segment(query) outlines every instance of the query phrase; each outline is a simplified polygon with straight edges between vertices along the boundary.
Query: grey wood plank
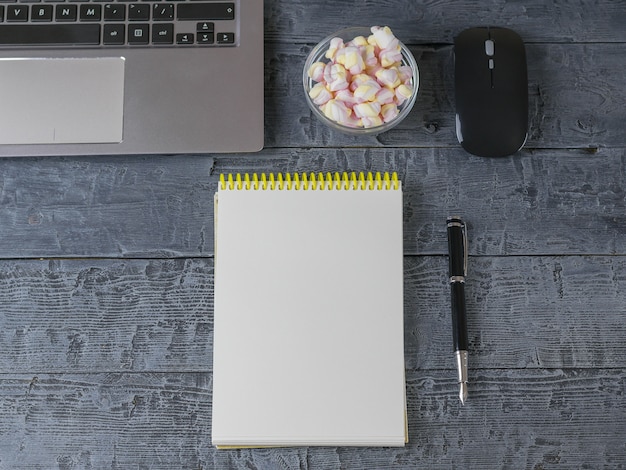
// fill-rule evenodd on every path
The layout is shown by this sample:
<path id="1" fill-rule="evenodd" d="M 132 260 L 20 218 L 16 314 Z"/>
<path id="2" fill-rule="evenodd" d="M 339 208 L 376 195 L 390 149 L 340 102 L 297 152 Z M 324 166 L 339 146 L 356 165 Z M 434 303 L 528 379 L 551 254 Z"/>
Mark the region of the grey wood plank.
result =
<path id="1" fill-rule="evenodd" d="M 447 247 L 442 222 L 452 212 L 463 215 L 472 226 L 472 255 L 580 254 L 610 254 L 626 252 L 625 149 L 600 149 L 593 154 L 584 150 L 525 150 L 511 158 L 485 159 L 470 156 L 460 149 L 375 149 L 327 148 L 323 149 L 267 149 L 259 154 L 214 157 L 194 156 L 167 156 L 125 159 L 121 157 L 46 159 L 0 159 L 0 258 L 79 257 L 193 257 L 213 255 L 213 197 L 220 174 L 230 172 L 273 172 L 398 171 L 404 188 L 404 249 L 406 254 L 445 254 Z"/>
<path id="2" fill-rule="evenodd" d="M 365 2 L 358 0 L 343 0 L 340 8 L 323 0 L 265 0 L 266 41 L 311 42 L 348 26 L 368 26 L 373 24 L 390 25 L 407 44 L 424 43 L 452 43 L 454 36 L 464 29 L 473 26 L 504 26 L 517 30 L 528 42 L 625 42 L 626 32 L 622 26 L 626 23 L 626 12 L 621 3 L 609 0 L 589 0 L 576 2 L 559 0 L 548 3 L 538 0 L 526 1 L 522 3 L 502 0 L 488 0 L 479 3 L 452 1 L 379 0 L 375 2 Z"/>
<path id="3" fill-rule="evenodd" d="M 525 146 L 532 149 L 557 148 L 624 147 L 626 143 L 626 130 L 622 124 L 626 119 L 626 78 L 623 73 L 624 44 L 527 44 L 529 94 L 529 137 Z M 377 136 L 349 136 L 328 128 L 313 116 L 305 102 L 301 83 L 302 68 L 311 47 L 281 43 L 266 46 L 266 122 L 272 123 L 266 131 L 265 144 L 270 147 L 322 147 L 326 146 L 363 147 L 458 147 L 455 127 L 453 46 L 423 46 L 410 47 L 420 69 L 420 84 L 415 105 L 408 117 L 394 129 Z"/>
<path id="4" fill-rule="evenodd" d="M 153 256 L 171 257 L 187 251 L 198 254 L 212 253 L 213 210 L 212 195 L 214 186 L 208 177 L 213 165 L 212 157 L 175 156 L 89 157 L 0 159 L 0 213 L 2 246 L 0 256 L 11 258 L 47 256 L 142 256 L 148 252 Z"/>
<path id="5" fill-rule="evenodd" d="M 150 371 L 211 371 L 213 336 L 213 259 L 178 259 L 174 260 L 106 260 L 6 261 L 0 263 L 0 371 L 16 373 Z M 467 287 L 468 325 L 471 370 L 504 369 L 621 367 L 626 356 L 626 313 L 624 309 L 626 286 L 626 259 L 620 257 L 471 257 Z M 407 368 L 424 370 L 452 370 L 454 366 L 452 348 L 446 256 L 405 257 L 405 353 Z"/>
<path id="6" fill-rule="evenodd" d="M 625 369 L 599 370 L 556 369 L 552 370 L 485 370 L 473 381 L 469 402 L 462 407 L 456 396 L 456 382 L 446 371 L 409 371 L 407 375 L 407 410 L 410 443 L 404 448 L 319 448 L 216 450 L 210 444 L 211 400 L 211 378 L 209 373 L 147 373 L 0 375 L 0 466 L 15 469 L 81 469 L 126 468 L 165 469 L 178 468 L 211 469 L 373 469 L 455 468 L 472 469 L 503 468 L 593 468 L 600 461 L 605 468 L 620 468 L 626 456 L 623 438 L 626 432 L 626 407 L 623 397 L 626 375 Z"/>
<path id="7" fill-rule="evenodd" d="M 0 371 L 18 370 L 38 373 L 53 371 L 80 371 L 84 372 L 134 370 L 153 371 L 208 370 L 212 368 L 213 322 L 213 259 L 176 259 L 172 260 L 131 260 L 119 262 L 108 260 L 87 260 L 0 262 L 0 357 Z"/>

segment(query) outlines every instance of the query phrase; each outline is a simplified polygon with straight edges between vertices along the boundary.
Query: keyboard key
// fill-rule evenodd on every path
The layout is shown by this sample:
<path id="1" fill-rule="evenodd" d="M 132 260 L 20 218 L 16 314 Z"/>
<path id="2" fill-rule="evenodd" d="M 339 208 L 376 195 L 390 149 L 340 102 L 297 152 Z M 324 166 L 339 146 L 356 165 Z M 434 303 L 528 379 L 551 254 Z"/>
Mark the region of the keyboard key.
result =
<path id="1" fill-rule="evenodd" d="M 174 44 L 174 25 L 171 23 L 154 23 L 152 26 L 152 44 Z"/>
<path id="2" fill-rule="evenodd" d="M 126 10 L 126 5 L 122 4 L 106 4 L 104 7 L 104 19 L 107 21 L 121 21 L 125 20 Z"/>
<path id="3" fill-rule="evenodd" d="M 31 12 L 31 21 L 52 21 L 53 15 L 53 5 L 33 5 Z"/>
<path id="4" fill-rule="evenodd" d="M 215 36 L 217 36 L 217 43 L 220 44 L 234 44 L 235 40 L 235 34 L 231 32 L 228 32 L 224 33 L 219 33 Z"/>
<path id="5" fill-rule="evenodd" d="M 128 43 L 136 45 L 139 44 L 149 44 L 149 24 L 132 24 L 128 26 Z"/>
<path id="6" fill-rule="evenodd" d="M 80 21 L 100 21 L 102 15 L 101 10 L 102 6 L 99 4 L 81 4 L 80 7 Z"/>
<path id="7" fill-rule="evenodd" d="M 7 5 L 6 20 L 8 22 L 23 22 L 28 21 L 28 7 L 23 5 Z"/>
<path id="8" fill-rule="evenodd" d="M 153 20 L 172 20 L 174 16 L 174 4 L 169 4 L 162 3 L 160 4 L 154 4 L 153 9 Z"/>
<path id="9" fill-rule="evenodd" d="M 103 43 L 107 45 L 121 45 L 125 43 L 125 30 L 126 26 L 123 24 L 105 24 L 104 27 L 103 39 Z"/>
<path id="10" fill-rule="evenodd" d="M 152 44 L 173 44 L 174 33 L 174 25 L 170 23 L 154 23 L 152 31 Z"/>
<path id="11" fill-rule="evenodd" d="M 234 20 L 234 3 L 184 3 L 182 4 L 177 4 L 177 19 L 182 20 Z"/>
<path id="12" fill-rule="evenodd" d="M 0 45 L 52 45 L 73 44 L 92 45 L 100 43 L 100 24 L 29 24 L 27 25 L 0 25 Z"/>
<path id="13" fill-rule="evenodd" d="M 150 4 L 130 4 L 128 10 L 128 19 L 132 21 L 148 21 L 150 18 Z"/>
<path id="14" fill-rule="evenodd" d="M 196 27 L 196 31 L 199 32 L 214 32 L 214 23 L 210 22 L 199 22 Z"/>
<path id="15" fill-rule="evenodd" d="M 197 35 L 197 43 L 200 44 L 213 44 L 214 42 L 214 33 L 210 32 L 198 32 Z"/>
<path id="16" fill-rule="evenodd" d="M 179 44 L 193 44 L 194 42 L 194 35 L 190 33 L 180 33 L 176 35 L 176 43 Z"/>
<path id="17" fill-rule="evenodd" d="M 73 4 L 58 4 L 56 6 L 55 17 L 57 21 L 77 21 L 77 5 Z"/>

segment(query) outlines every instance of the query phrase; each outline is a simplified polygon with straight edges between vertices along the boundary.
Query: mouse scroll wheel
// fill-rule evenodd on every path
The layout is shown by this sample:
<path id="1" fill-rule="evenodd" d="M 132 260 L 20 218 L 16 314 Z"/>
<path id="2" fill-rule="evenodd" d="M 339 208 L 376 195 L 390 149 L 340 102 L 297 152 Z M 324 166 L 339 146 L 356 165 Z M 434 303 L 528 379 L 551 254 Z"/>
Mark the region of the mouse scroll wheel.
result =
<path id="1" fill-rule="evenodd" d="M 490 39 L 489 39 L 485 41 L 485 51 L 488 56 L 493 56 L 495 48 L 494 47 L 494 41 Z"/>

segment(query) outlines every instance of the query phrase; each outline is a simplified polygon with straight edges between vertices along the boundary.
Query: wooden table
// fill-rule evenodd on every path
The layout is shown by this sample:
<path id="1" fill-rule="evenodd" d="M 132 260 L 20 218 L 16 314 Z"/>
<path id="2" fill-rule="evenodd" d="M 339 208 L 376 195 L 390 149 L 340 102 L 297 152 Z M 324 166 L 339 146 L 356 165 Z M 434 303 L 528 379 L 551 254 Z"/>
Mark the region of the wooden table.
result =
<path id="1" fill-rule="evenodd" d="M 326 0 L 266 0 L 265 80 L 265 150 L 252 155 L 188 155 L 1 159 L 0 169 L 0 469 L 277 469 L 496 468 L 521 469 L 624 468 L 626 464 L 626 113 L 626 9 L 620 1 L 438 1 L 395 0 L 334 2 Z M 409 444 L 400 449 L 311 448 L 217 451 L 211 447 L 213 276 L 213 197 L 220 172 L 398 171 L 404 186 L 405 338 Z M 376 137 L 358 138 L 334 133 L 315 120 L 303 100 L 300 74 L 306 56 L 318 39 L 346 25 L 388 24 L 411 49 L 420 65 L 421 84 L 415 109 L 398 128 Z M 525 149 L 510 158 L 484 159 L 467 155 L 457 144 L 454 126 L 453 37 L 473 25 L 499 25 L 515 29 L 526 42 L 529 68 L 530 132 Z M 467 291 L 470 350 L 470 398 L 466 406 L 460 406 L 452 353 L 445 223 L 448 214 L 461 214 L 469 224 L 470 268 Z"/>

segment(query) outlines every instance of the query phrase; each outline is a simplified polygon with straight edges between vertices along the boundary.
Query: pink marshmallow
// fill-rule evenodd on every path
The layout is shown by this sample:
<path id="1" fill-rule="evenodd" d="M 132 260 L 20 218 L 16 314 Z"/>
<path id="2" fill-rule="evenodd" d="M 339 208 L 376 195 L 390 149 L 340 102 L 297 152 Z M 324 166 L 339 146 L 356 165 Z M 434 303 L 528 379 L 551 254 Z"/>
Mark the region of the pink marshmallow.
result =
<path id="1" fill-rule="evenodd" d="M 372 80 L 371 82 L 368 82 L 357 87 L 354 91 L 354 96 L 357 100 L 361 102 L 368 101 L 373 101 L 381 87 L 378 83 Z"/>
<path id="2" fill-rule="evenodd" d="M 391 30 L 388 26 L 382 27 L 376 26 L 371 27 L 372 36 L 373 35 L 377 45 L 382 49 L 385 49 L 398 46 L 399 42 Z"/>
<path id="3" fill-rule="evenodd" d="M 382 125 L 383 122 L 380 116 L 375 116 L 377 117 L 371 117 L 362 118 L 361 120 L 362 126 L 366 128 L 375 127 Z"/>
<path id="4" fill-rule="evenodd" d="M 377 92 L 375 100 L 382 105 L 388 104 L 394 102 L 395 93 L 392 89 L 385 87 L 383 87 Z"/>
<path id="5" fill-rule="evenodd" d="M 352 108 L 358 102 L 351 91 L 347 89 L 339 90 L 335 95 L 335 99 L 340 101 L 344 103 L 348 108 Z"/>
<path id="6" fill-rule="evenodd" d="M 355 104 L 353 109 L 356 116 L 360 118 L 373 118 L 379 116 L 381 109 L 381 105 L 376 102 L 369 102 L 365 103 Z"/>
<path id="7" fill-rule="evenodd" d="M 381 85 L 386 86 L 391 88 L 395 88 L 401 84 L 398 74 L 398 70 L 395 68 L 390 68 L 388 69 L 381 69 L 376 72 L 376 77 L 378 81 Z"/>
<path id="8" fill-rule="evenodd" d="M 308 76 L 313 80 L 317 82 L 319 82 L 323 80 L 323 75 L 326 64 L 322 62 L 316 62 L 311 65 L 311 66 L 308 71 Z"/>
<path id="9" fill-rule="evenodd" d="M 412 88 L 408 85 L 402 84 L 396 88 L 395 94 L 396 96 L 396 101 L 398 105 L 401 105 L 405 101 L 411 97 L 413 91 Z"/>
<path id="10" fill-rule="evenodd" d="M 316 105 L 320 106 L 324 104 L 329 101 L 333 97 L 329 90 L 325 86 L 323 83 L 318 83 L 313 86 L 309 92 L 309 95 L 313 101 Z"/>
<path id="11" fill-rule="evenodd" d="M 327 118 L 340 123 L 347 122 L 349 117 L 351 116 L 352 112 L 343 102 L 334 99 L 330 99 L 324 106 L 323 104 L 322 110 Z"/>
<path id="12" fill-rule="evenodd" d="M 395 103 L 390 103 L 392 104 L 386 104 L 381 107 L 381 116 L 384 122 L 386 123 L 391 121 L 397 117 L 399 113 L 399 111 Z"/>
<path id="13" fill-rule="evenodd" d="M 335 38 L 331 39 L 329 48 L 326 53 L 325 56 L 328 60 L 334 61 L 335 55 L 338 49 L 342 48 L 344 44 L 343 39 L 339 38 Z"/>
<path id="14" fill-rule="evenodd" d="M 380 62 L 383 67 L 390 67 L 399 65 L 401 63 L 402 57 L 400 50 L 396 48 L 392 49 L 385 49 L 380 52 L 379 58 Z"/>
<path id="15" fill-rule="evenodd" d="M 403 84 L 408 84 L 413 77 L 413 73 L 411 67 L 406 65 L 401 65 L 403 66 L 398 67 L 398 72 L 399 78 Z"/>
<path id="16" fill-rule="evenodd" d="M 345 68 L 340 64 L 330 63 L 326 65 L 323 76 L 326 83 L 328 87 L 329 91 L 337 91 L 343 89 L 348 88 L 349 85 L 348 80 L 348 74 Z"/>
<path id="17" fill-rule="evenodd" d="M 374 67 L 379 64 L 378 58 L 375 52 L 374 46 L 366 45 L 361 48 L 361 53 L 364 59 L 365 65 L 368 69 Z"/>
<path id="18" fill-rule="evenodd" d="M 349 46 L 338 50 L 335 56 L 335 61 L 340 64 L 344 66 L 353 75 L 361 73 L 365 67 L 365 63 L 361 54 L 357 46 Z"/>
<path id="19" fill-rule="evenodd" d="M 350 90 L 354 92 L 359 85 L 365 84 L 371 81 L 372 81 L 372 77 L 371 77 L 367 74 L 364 73 L 353 76 L 352 78 L 349 86 Z"/>
<path id="20" fill-rule="evenodd" d="M 363 36 L 357 36 L 349 42 L 348 41 L 347 45 L 351 46 L 362 47 L 360 46 L 365 46 L 368 44 L 367 39 Z"/>

